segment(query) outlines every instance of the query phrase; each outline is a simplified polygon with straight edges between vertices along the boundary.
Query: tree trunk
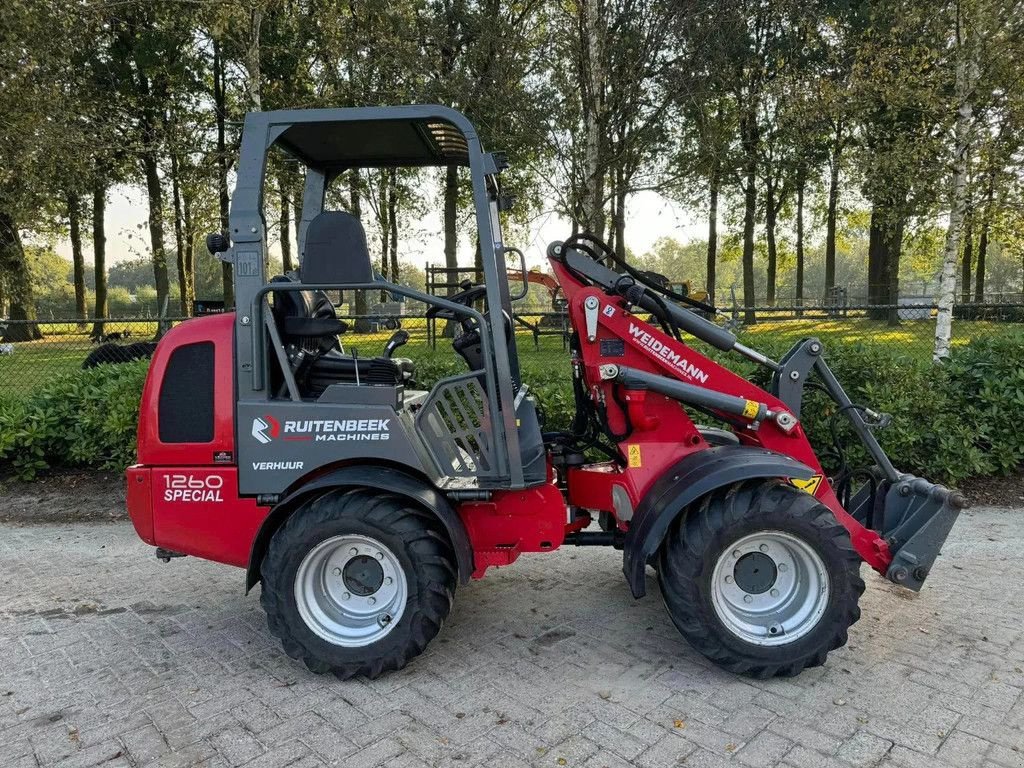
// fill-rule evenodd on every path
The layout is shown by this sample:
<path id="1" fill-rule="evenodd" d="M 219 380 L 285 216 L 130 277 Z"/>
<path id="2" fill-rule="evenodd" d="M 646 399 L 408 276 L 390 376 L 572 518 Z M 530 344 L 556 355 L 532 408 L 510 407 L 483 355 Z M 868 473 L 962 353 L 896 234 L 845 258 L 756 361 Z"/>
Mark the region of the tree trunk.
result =
<path id="1" fill-rule="evenodd" d="M 905 219 L 901 218 L 891 234 L 892 240 L 887 248 L 889 256 L 887 261 L 886 280 L 887 302 L 889 306 L 886 315 L 887 324 L 894 327 L 899 325 L 900 321 L 897 307 L 899 296 L 899 269 L 901 257 L 903 236 L 905 228 Z"/>
<path id="2" fill-rule="evenodd" d="M 185 240 L 183 214 L 179 175 L 180 169 L 176 152 L 171 152 L 171 161 L 172 198 L 174 217 L 174 227 L 179 294 L 179 306 L 181 317 L 189 317 L 190 304 L 188 295 L 187 274 L 185 259 Z"/>
<path id="3" fill-rule="evenodd" d="M 616 169 L 615 173 L 616 187 L 613 220 L 614 242 L 614 249 L 619 258 L 625 260 L 626 256 L 625 236 L 625 210 L 627 194 L 626 186 L 621 169 Z"/>
<path id="4" fill-rule="evenodd" d="M 384 280 L 390 280 L 389 271 L 389 251 L 390 233 L 388 227 L 388 205 L 389 187 L 386 170 L 382 170 L 379 175 L 378 184 L 379 182 L 377 213 L 380 237 L 380 250 L 381 254 L 380 273 Z M 385 294 L 383 289 L 380 293 L 380 301 L 384 302 Z"/>
<path id="5" fill-rule="evenodd" d="M 842 146 L 841 142 L 842 128 L 837 128 L 835 143 L 830 161 L 830 176 L 828 196 L 826 224 L 825 263 L 825 295 L 827 296 L 831 288 L 835 287 L 836 259 L 836 245 L 840 163 Z"/>
<path id="6" fill-rule="evenodd" d="M 457 202 L 459 187 L 458 166 L 447 166 L 446 171 L 444 193 L 444 245 L 445 265 L 448 270 L 455 270 L 458 266 L 457 251 Z M 455 324 L 450 321 L 445 324 L 443 333 L 444 337 L 453 337 Z M 448 272 L 445 277 L 445 283 L 455 284 L 457 275 L 453 272 Z M 452 295 L 457 290 L 454 286 L 450 286 L 447 291 L 447 295 Z"/>
<path id="7" fill-rule="evenodd" d="M 583 213 L 584 225 L 589 232 L 602 239 L 604 234 L 604 198 L 605 172 L 603 151 L 606 140 L 603 128 L 605 75 L 603 35 L 605 27 L 601 12 L 599 0 L 582 0 L 583 9 L 581 46 L 582 50 L 583 117 L 585 138 L 584 160 Z"/>
<path id="8" fill-rule="evenodd" d="M 283 271 L 287 273 L 293 270 L 291 238 L 291 204 L 287 182 L 286 172 L 283 170 L 278 176 L 279 200 L 279 234 Z"/>
<path id="9" fill-rule="evenodd" d="M 961 260 L 961 303 L 970 303 L 972 264 L 974 256 L 973 251 L 973 210 L 967 204 L 964 215 L 964 241 Z"/>
<path id="10" fill-rule="evenodd" d="M 804 202 L 806 179 L 803 169 L 797 175 L 796 188 L 796 235 L 795 248 L 796 268 L 794 305 L 802 308 L 804 301 L 805 256 L 804 251 Z M 797 316 L 802 316 L 802 311 L 797 309 Z"/>
<path id="11" fill-rule="evenodd" d="M 755 249 L 754 234 L 756 220 L 757 148 L 757 134 L 756 115 L 749 112 L 741 120 L 741 134 L 745 157 L 744 214 L 743 246 L 742 255 L 744 318 L 744 323 L 749 325 L 757 323 L 754 308 L 756 303 L 754 277 L 754 253 Z"/>
<path id="12" fill-rule="evenodd" d="M 143 151 L 142 158 L 148 201 L 148 225 L 150 236 L 157 305 L 157 315 L 162 318 L 166 317 L 169 294 L 169 279 L 164 241 L 163 214 L 163 192 L 159 175 L 156 149 L 151 147 Z M 161 322 L 158 336 L 165 330 Z"/>
<path id="13" fill-rule="evenodd" d="M 940 280 L 933 360 L 938 363 L 948 358 L 951 350 L 952 314 L 955 291 L 955 273 L 967 194 L 967 180 L 973 116 L 972 94 L 978 78 L 978 69 L 972 53 L 973 43 L 966 38 L 967 29 L 962 10 L 958 3 L 956 38 L 957 44 L 956 91 L 957 114 L 954 132 L 954 170 L 952 182 L 950 211 Z"/>
<path id="14" fill-rule="evenodd" d="M 218 195 L 221 230 L 226 236 L 229 232 L 229 201 L 228 178 L 228 162 L 226 144 L 226 100 L 224 63 L 217 38 L 213 39 L 213 80 L 217 138 L 217 155 Z M 222 271 L 223 297 L 225 309 L 234 307 L 234 295 L 232 265 L 227 262 L 222 262 Z"/>
<path id="15" fill-rule="evenodd" d="M 392 282 L 398 283 L 400 279 L 398 260 L 397 201 L 397 171 L 393 168 L 388 171 L 389 190 L 388 211 L 388 227 L 390 235 L 389 254 L 391 265 L 390 271 Z"/>
<path id="16" fill-rule="evenodd" d="M 0 211 L 0 273 L 6 274 L 6 283 L 10 306 L 9 319 L 14 322 L 6 327 L 1 341 L 5 343 L 31 341 L 41 339 L 42 335 L 36 322 L 36 313 L 31 276 L 19 232 L 13 216 L 5 211 Z"/>
<path id="17" fill-rule="evenodd" d="M 987 252 L 988 248 L 991 213 L 994 201 L 994 192 L 996 172 L 994 166 L 989 171 L 984 208 L 982 214 L 981 232 L 979 238 L 977 257 L 977 262 L 975 270 L 975 288 L 974 301 L 980 303 L 984 301 L 984 293 Z"/>
<path id="18" fill-rule="evenodd" d="M 183 223 L 184 237 L 184 257 L 182 261 L 185 278 L 183 285 L 186 296 L 185 300 L 187 309 L 186 316 L 191 316 L 195 298 L 195 244 L 196 236 L 192 200 L 192 195 L 186 187 L 182 192 Z"/>
<path id="19" fill-rule="evenodd" d="M 770 180 L 766 186 L 765 213 L 767 248 L 768 254 L 766 296 L 766 304 L 774 307 L 776 300 L 777 252 L 776 229 L 776 217 L 777 213 L 775 184 Z"/>
<path id="20" fill-rule="evenodd" d="M 349 174 L 350 212 L 356 219 L 361 219 L 360 179 L 358 170 L 352 169 Z M 357 316 L 356 326 L 360 327 L 366 322 L 362 319 L 368 314 L 367 292 L 363 290 L 354 290 L 353 314 Z"/>
<path id="21" fill-rule="evenodd" d="M 457 166 L 447 166 L 446 171 L 444 193 L 444 245 L 445 265 L 449 270 L 458 268 L 457 253 L 457 202 L 459 187 L 458 170 Z M 456 291 L 449 287 L 448 294 L 450 295 Z M 446 282 L 453 282 L 450 278 Z"/>
<path id="22" fill-rule="evenodd" d="M 717 254 L 718 240 L 717 229 L 718 207 L 720 187 L 719 166 L 716 160 L 709 182 L 708 242 L 707 247 L 706 272 L 706 289 L 709 304 L 715 306 Z"/>
<path id="23" fill-rule="evenodd" d="M 248 75 L 247 82 L 251 111 L 262 111 L 261 86 L 261 28 L 263 17 L 263 10 L 258 0 L 250 10 L 250 26 L 249 43 L 246 53 L 246 67 Z"/>
<path id="24" fill-rule="evenodd" d="M 107 298 L 106 249 L 105 222 L 106 196 L 107 189 L 104 182 L 96 181 L 93 190 L 92 223 L 92 237 L 94 260 L 95 292 L 94 316 L 95 320 L 92 331 L 93 336 L 101 336 L 105 333 L 103 320 L 108 316 Z"/>
<path id="25" fill-rule="evenodd" d="M 868 255 L 868 304 L 876 309 L 869 310 L 869 318 L 877 320 L 886 320 L 892 325 L 898 324 L 898 311 L 895 306 L 898 300 L 898 276 L 905 220 L 895 214 L 893 202 L 875 202 L 872 208 Z"/>
<path id="26" fill-rule="evenodd" d="M 69 223 L 69 235 L 72 249 L 73 277 L 75 296 L 76 317 L 84 322 L 87 316 L 87 299 L 85 281 L 85 272 L 81 233 L 81 217 L 80 200 L 78 194 L 70 191 L 67 195 L 67 212 Z"/>

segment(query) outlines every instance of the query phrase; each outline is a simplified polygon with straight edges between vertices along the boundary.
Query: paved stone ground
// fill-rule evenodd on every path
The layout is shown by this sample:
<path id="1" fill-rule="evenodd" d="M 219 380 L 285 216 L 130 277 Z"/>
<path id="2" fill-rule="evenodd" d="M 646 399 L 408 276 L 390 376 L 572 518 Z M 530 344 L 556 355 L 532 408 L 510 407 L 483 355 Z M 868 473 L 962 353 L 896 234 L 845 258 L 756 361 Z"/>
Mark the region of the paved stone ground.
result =
<path id="1" fill-rule="evenodd" d="M 910 768 L 1024 767 L 1024 513 L 988 509 L 964 514 L 925 591 L 917 597 L 900 594 L 869 574 L 861 619 L 846 648 L 832 655 L 826 666 L 786 681 L 751 682 L 711 668 L 681 640 L 665 614 L 654 582 L 646 599 L 635 602 L 628 594 L 616 552 L 572 549 L 530 557 L 459 591 L 451 619 L 427 653 L 401 672 L 370 683 L 314 676 L 283 655 L 266 630 L 256 594 L 242 596 L 242 572 L 192 559 L 159 564 L 126 523 L 0 528 L 0 766 L 249 765 L 254 766 L 588 766 L 791 766 L 798 768 L 883 765 Z"/>

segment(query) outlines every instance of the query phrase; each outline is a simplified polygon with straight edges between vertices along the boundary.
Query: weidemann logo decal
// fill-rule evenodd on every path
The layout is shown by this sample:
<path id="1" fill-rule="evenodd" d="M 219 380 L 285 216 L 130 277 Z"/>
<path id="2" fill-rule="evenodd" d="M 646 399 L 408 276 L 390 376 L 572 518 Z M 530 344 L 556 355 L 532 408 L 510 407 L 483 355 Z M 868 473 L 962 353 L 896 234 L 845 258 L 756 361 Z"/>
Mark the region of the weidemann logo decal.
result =
<path id="1" fill-rule="evenodd" d="M 653 337 L 642 328 L 630 323 L 629 330 L 633 338 L 642 344 L 651 352 L 666 360 L 686 376 L 705 384 L 709 377 L 703 370 L 692 364 L 685 358 L 665 344 Z"/>
<path id="2" fill-rule="evenodd" d="M 282 423 L 269 415 L 253 418 L 251 435 L 259 442 L 264 445 L 280 438 L 286 441 L 307 441 L 326 442 L 349 441 L 384 441 L 390 438 L 390 419 L 326 420 L 286 420 Z"/>

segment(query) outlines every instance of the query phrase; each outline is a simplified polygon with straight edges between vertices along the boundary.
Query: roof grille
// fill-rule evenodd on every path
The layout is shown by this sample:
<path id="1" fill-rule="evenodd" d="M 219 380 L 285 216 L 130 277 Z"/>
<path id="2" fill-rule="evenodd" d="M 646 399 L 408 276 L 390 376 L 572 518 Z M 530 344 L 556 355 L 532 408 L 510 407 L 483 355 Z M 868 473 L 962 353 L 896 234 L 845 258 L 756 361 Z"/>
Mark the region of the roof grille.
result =
<path id="1" fill-rule="evenodd" d="M 462 133 L 449 123 L 441 122 L 429 122 L 427 126 L 431 138 L 442 155 L 446 158 L 464 159 L 468 157 L 468 148 L 465 138 Z"/>

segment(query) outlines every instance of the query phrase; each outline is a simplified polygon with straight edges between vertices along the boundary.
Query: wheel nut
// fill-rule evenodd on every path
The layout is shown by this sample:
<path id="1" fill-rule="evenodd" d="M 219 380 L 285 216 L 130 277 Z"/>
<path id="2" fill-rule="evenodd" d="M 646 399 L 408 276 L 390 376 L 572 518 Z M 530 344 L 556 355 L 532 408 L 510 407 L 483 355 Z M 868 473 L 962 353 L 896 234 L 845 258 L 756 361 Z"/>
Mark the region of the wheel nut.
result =
<path id="1" fill-rule="evenodd" d="M 354 556 L 358 554 L 358 550 L 355 546 L 349 549 L 349 554 Z"/>
<path id="2" fill-rule="evenodd" d="M 382 552 L 378 552 L 376 553 L 376 557 L 378 560 L 382 560 L 383 558 L 384 557 Z"/>
<path id="3" fill-rule="evenodd" d="M 768 545 L 766 544 L 761 544 L 759 548 L 762 553 L 767 552 L 768 550 Z"/>
<path id="4" fill-rule="evenodd" d="M 390 577 L 385 577 L 384 580 L 384 584 L 386 585 L 390 585 L 393 583 L 393 579 Z"/>
<path id="5" fill-rule="evenodd" d="M 734 558 L 740 558 L 742 554 L 740 550 L 736 549 L 738 550 L 734 550 L 733 555 Z"/>
<path id="6" fill-rule="evenodd" d="M 734 583 L 733 582 L 733 577 L 728 575 L 726 575 L 724 579 L 724 581 L 728 584 Z"/>
<path id="7" fill-rule="evenodd" d="M 745 597 L 743 598 L 744 602 L 749 604 L 753 601 L 753 597 L 748 594 L 743 596 Z"/>
<path id="8" fill-rule="evenodd" d="M 373 606 L 376 602 L 376 598 L 372 596 L 368 598 L 368 603 Z"/>
<path id="9" fill-rule="evenodd" d="M 333 574 L 336 576 L 342 576 L 342 569 L 337 567 L 333 569 Z"/>
<path id="10" fill-rule="evenodd" d="M 776 589 L 771 589 L 769 594 L 773 597 L 778 597 L 780 592 Z"/>
<path id="11" fill-rule="evenodd" d="M 349 600 L 351 596 L 349 592 L 345 592 L 341 595 L 343 600 Z"/>
<path id="12" fill-rule="evenodd" d="M 780 563 L 777 567 L 779 572 L 785 572 L 788 568 L 788 566 L 784 563 Z"/>

